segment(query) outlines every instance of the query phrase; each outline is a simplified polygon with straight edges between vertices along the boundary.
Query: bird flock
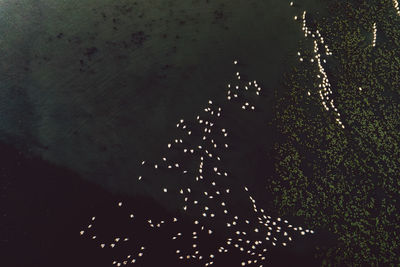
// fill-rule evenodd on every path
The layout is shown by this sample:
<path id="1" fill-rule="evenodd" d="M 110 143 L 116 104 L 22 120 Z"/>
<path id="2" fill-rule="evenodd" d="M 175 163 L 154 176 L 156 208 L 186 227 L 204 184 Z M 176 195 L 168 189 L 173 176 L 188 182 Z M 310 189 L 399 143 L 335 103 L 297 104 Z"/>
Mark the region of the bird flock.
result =
<path id="1" fill-rule="evenodd" d="M 310 59 L 310 63 L 316 63 L 320 74 L 317 74 L 317 79 L 321 81 L 318 85 L 319 89 L 318 92 L 323 106 L 326 111 L 329 111 L 330 108 L 332 108 L 336 117 L 335 119 L 338 125 L 345 128 L 340 118 L 341 114 L 339 113 L 337 108 L 334 103 L 334 100 L 330 97 L 333 93 L 331 89 L 331 85 L 328 78 L 327 74 L 323 66 L 323 63 L 326 64 L 326 59 L 322 59 L 320 50 L 321 48 L 325 50 L 325 56 L 329 56 L 333 54 L 325 43 L 324 39 L 317 28 L 314 33 L 307 25 L 306 16 L 306 11 L 303 11 L 302 18 L 302 30 L 304 33 L 304 37 L 312 36 L 314 47 L 314 57 Z M 300 52 L 298 52 L 299 60 L 301 63 L 304 60 Z M 311 92 L 309 90 L 306 95 L 311 96 Z M 295 20 L 297 20 L 297 16 L 295 16 Z"/>
<path id="2" fill-rule="evenodd" d="M 145 218 L 143 226 L 149 230 L 164 231 L 170 240 L 176 243 L 173 253 L 178 260 L 185 261 L 189 264 L 194 261 L 209 266 L 218 263 L 218 256 L 232 251 L 241 258 L 239 266 L 249 265 L 262 267 L 267 261 L 267 247 L 287 246 L 296 238 L 308 234 L 313 234 L 315 231 L 299 226 L 294 226 L 286 219 L 270 216 L 264 209 L 259 207 L 248 186 L 244 184 L 232 183 L 238 177 L 225 167 L 229 165 L 224 156 L 232 147 L 229 137 L 231 131 L 224 123 L 224 113 L 226 106 L 220 105 L 211 99 L 194 120 L 178 119 L 176 127 L 181 133 L 168 143 L 164 153 L 157 162 L 140 161 L 138 167 L 153 171 L 159 179 L 154 182 L 154 175 L 137 175 L 137 183 L 144 183 L 151 179 L 159 194 L 173 197 L 178 202 L 179 215 L 158 219 L 157 214 L 152 217 Z M 240 112 L 256 113 L 258 109 L 254 100 L 262 94 L 262 88 L 256 80 L 243 80 L 239 71 L 237 71 L 232 82 L 226 84 L 226 104 Z M 99 249 L 116 251 L 123 243 L 128 243 L 135 238 L 134 231 L 143 231 L 136 228 L 122 236 L 105 237 L 103 233 L 96 233 L 97 216 L 91 216 L 85 227 L 78 232 L 82 237 L 91 240 Z M 111 260 L 110 265 L 121 266 L 145 262 L 147 247 L 143 242 L 128 254 L 116 256 Z M 325 42 L 317 30 L 318 39 L 314 40 L 316 58 L 322 77 L 321 88 L 319 92 L 322 100 L 328 101 L 331 91 L 329 81 L 320 61 L 321 56 L 318 51 L 317 40 L 322 44 Z M 180 183 L 172 185 L 165 180 L 166 172 L 175 177 L 180 177 Z M 125 217 L 127 221 L 134 221 L 138 219 L 133 212 L 128 212 Z M 201 244 L 211 244 L 203 241 L 215 237 L 214 248 L 206 247 Z M 306 35 L 313 35 L 306 25 L 304 11 L 303 16 L 303 29 Z M 179 240 L 190 240 L 191 246 L 180 246 Z M 117 209 L 123 209 L 124 203 L 120 201 L 115 204 Z M 169 225 L 178 225 L 185 222 L 186 227 L 165 227 Z M 326 55 L 331 55 L 329 48 L 325 45 Z M 233 65 L 238 66 L 238 60 L 233 60 Z M 331 99 L 331 107 L 337 111 Z M 186 225 L 192 226 L 189 230 Z"/>
<path id="3" fill-rule="evenodd" d="M 397 0 L 393 0 L 394 7 L 396 10 L 397 15 L 399 15 L 400 17 L 400 11 L 399 4 Z"/>
<path id="4" fill-rule="evenodd" d="M 372 46 L 374 47 L 376 46 L 376 42 L 377 32 L 376 22 L 374 22 L 373 27 L 373 35 Z"/>
<path id="5" fill-rule="evenodd" d="M 183 118 L 177 122 L 176 127 L 184 132 L 184 137 L 180 136 L 167 144 L 167 152 L 178 152 L 182 156 L 191 160 L 184 162 L 180 162 L 167 155 L 162 156 L 159 162 L 150 163 L 144 160 L 140 162 L 139 166 L 146 166 L 156 171 L 164 171 L 178 172 L 188 180 L 178 188 L 173 188 L 160 184 L 159 189 L 161 194 L 173 194 L 180 197 L 181 212 L 190 214 L 186 220 L 192 220 L 193 230 L 186 238 L 192 238 L 192 248 L 176 248 L 175 253 L 179 260 L 198 260 L 206 266 L 213 265 L 219 253 L 226 253 L 231 250 L 237 250 L 245 254 L 240 266 L 253 265 L 263 266 L 267 250 L 265 244 L 269 243 L 273 246 L 287 246 L 296 235 L 313 234 L 313 230 L 291 225 L 286 219 L 272 217 L 256 204 L 256 199 L 251 195 L 248 187 L 243 185 L 239 188 L 229 187 L 230 172 L 224 169 L 223 151 L 231 149 L 227 139 L 230 132 L 223 125 L 223 112 L 222 107 L 209 100 L 202 113 L 197 116 L 195 122 L 186 122 Z M 236 72 L 236 82 L 227 84 L 226 99 L 230 102 L 235 103 L 242 112 L 257 112 L 254 104 L 244 97 L 245 93 L 261 96 L 262 89 L 256 80 L 245 82 L 241 79 L 240 72 Z M 225 237 L 213 253 L 203 254 L 200 248 L 202 234 L 213 235 L 215 231 L 214 224 L 224 228 L 223 232 L 218 232 Z M 108 243 L 101 241 L 93 231 L 87 235 L 88 230 L 93 227 L 96 217 L 92 217 L 89 225 L 79 234 L 94 240 L 100 248 L 114 249 L 118 243 L 129 241 L 130 237 L 117 237 Z M 120 260 L 113 260 L 112 264 L 119 266 L 135 263 L 144 256 L 146 246 L 141 246 L 136 253 L 132 253 Z M 238 216 L 238 208 L 232 200 L 233 196 L 242 195 L 248 206 L 248 217 Z M 178 218 L 174 217 L 158 221 L 151 218 L 147 218 L 147 227 L 154 229 L 160 229 L 163 225 L 178 223 Z M 185 234 L 181 232 L 170 232 L 170 239 L 175 240 L 185 238 Z M 146 177 L 142 175 L 136 177 L 139 183 L 145 181 Z M 125 218 L 130 221 L 135 219 L 135 215 L 131 214 Z M 122 207 L 124 203 L 118 202 L 116 207 Z M 235 66 L 239 62 L 234 60 Z"/>

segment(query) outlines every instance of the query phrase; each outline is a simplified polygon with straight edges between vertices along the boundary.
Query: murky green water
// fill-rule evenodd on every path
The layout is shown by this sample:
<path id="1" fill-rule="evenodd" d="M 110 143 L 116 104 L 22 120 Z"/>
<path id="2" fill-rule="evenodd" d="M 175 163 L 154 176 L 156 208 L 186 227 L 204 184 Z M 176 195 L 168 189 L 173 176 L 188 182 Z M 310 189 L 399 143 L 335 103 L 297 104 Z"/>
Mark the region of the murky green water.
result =
<path id="1" fill-rule="evenodd" d="M 267 92 L 261 103 L 266 123 L 273 117 L 269 111 L 273 101 L 273 90 L 279 90 L 281 75 L 286 65 L 295 59 L 298 39 L 302 38 L 300 22 L 292 20 L 294 15 L 300 16 L 303 11 L 324 13 L 324 7 L 317 1 L 300 1 L 293 7 L 289 7 L 289 1 L 154 1 L 89 1 L 24 1 L 1 1 L 0 6 L 0 136 L 2 140 L 41 155 L 45 159 L 78 171 L 83 177 L 113 190 L 134 192 L 132 178 L 138 175 L 136 167 L 139 161 L 157 157 L 168 142 L 178 118 L 192 119 L 203 107 L 208 99 L 223 99 L 226 85 L 236 71 L 231 61 L 238 58 L 242 74 L 256 80 Z M 271 144 L 271 138 L 265 136 L 265 145 Z"/>

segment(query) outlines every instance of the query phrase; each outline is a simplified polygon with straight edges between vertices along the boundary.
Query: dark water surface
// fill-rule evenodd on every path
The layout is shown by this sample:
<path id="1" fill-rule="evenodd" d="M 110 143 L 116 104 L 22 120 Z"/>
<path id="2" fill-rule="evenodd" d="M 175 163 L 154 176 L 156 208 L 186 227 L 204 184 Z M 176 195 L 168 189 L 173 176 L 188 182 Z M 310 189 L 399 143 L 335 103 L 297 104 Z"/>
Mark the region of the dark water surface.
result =
<path id="1" fill-rule="evenodd" d="M 86 1 L 25 1 L 19 2 L 3 1 L 0 10 L 1 113 L 0 128 L 0 139 L 24 148 L 50 161 L 70 168 L 82 174 L 87 179 L 118 191 L 128 185 L 132 175 L 137 175 L 129 166 L 151 156 L 158 155 L 170 136 L 169 132 L 180 117 L 192 118 L 207 100 L 222 96 L 224 87 L 235 71 L 231 62 L 236 57 L 243 65 L 242 72 L 258 80 L 260 85 L 268 92 L 265 107 L 271 106 L 273 89 L 278 89 L 281 72 L 296 53 L 297 42 L 301 36 L 300 23 L 293 21 L 293 15 L 309 9 L 324 12 L 323 8 L 312 1 L 298 4 L 291 8 L 285 1 Z"/>
<path id="2" fill-rule="evenodd" d="M 300 1 L 292 7 L 285 1 L 46 1 L 1 1 L 0 6 L 0 137 L 2 143 L 2 198 L 6 205 L 2 216 L 5 226 L 1 232 L 1 243 L 11 260 L 4 266 L 110 266 L 103 260 L 107 257 L 81 240 L 76 231 L 92 213 L 112 214 L 111 203 L 124 198 L 133 203 L 148 202 L 142 212 L 144 218 L 149 211 L 163 213 L 174 212 L 176 203 L 164 201 L 153 188 L 157 180 L 137 188 L 138 164 L 142 161 L 159 159 L 176 132 L 175 125 L 180 118 L 193 120 L 209 99 L 224 100 L 226 86 L 238 69 L 244 78 L 256 79 L 265 91 L 257 104 L 261 108 L 254 119 L 232 112 L 226 128 L 237 128 L 238 148 L 226 156 L 233 161 L 232 167 L 238 178 L 233 183 L 245 182 L 255 190 L 263 204 L 268 205 L 269 197 L 264 195 L 263 177 L 269 171 L 268 152 L 273 142 L 273 135 L 268 124 L 273 116 L 274 90 L 281 91 L 281 74 L 295 59 L 298 41 L 302 38 L 300 22 L 292 20 L 294 15 L 300 16 L 304 9 L 316 15 L 326 12 L 318 1 Z M 289 266 L 302 260 L 311 267 L 314 239 L 305 238 L 288 249 L 276 249 L 270 253 L 271 266 Z M 231 63 L 235 58 L 240 62 L 237 67 Z M 155 258 L 151 266 L 158 266 Z M 169 246 L 157 241 L 158 246 Z"/>

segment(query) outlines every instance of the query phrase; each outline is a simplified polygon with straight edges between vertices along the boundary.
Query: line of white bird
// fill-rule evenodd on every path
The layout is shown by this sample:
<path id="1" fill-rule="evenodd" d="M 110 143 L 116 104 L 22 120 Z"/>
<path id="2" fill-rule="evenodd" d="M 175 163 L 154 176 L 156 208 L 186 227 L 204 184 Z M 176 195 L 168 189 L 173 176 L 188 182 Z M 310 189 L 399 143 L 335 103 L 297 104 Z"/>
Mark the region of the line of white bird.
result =
<path id="1" fill-rule="evenodd" d="M 304 11 L 302 15 L 302 28 L 305 37 L 311 36 L 313 40 L 314 46 L 314 57 L 310 59 L 311 64 L 312 63 L 316 62 L 318 69 L 320 74 L 317 75 L 317 79 L 322 79 L 318 86 L 320 88 L 318 92 L 320 96 L 322 105 L 326 111 L 329 111 L 328 103 L 333 110 L 336 116 L 336 122 L 343 128 L 345 128 L 340 118 L 340 114 L 334 104 L 334 100 L 329 98 L 332 94 L 331 85 L 322 63 L 326 63 L 326 59 L 322 59 L 321 63 L 321 54 L 319 51 L 320 49 L 318 43 L 325 48 L 325 56 L 329 56 L 333 54 L 332 53 L 322 37 L 321 33 L 317 29 L 314 34 L 307 26 L 306 15 L 306 11 Z M 302 63 L 303 59 L 300 52 L 296 53 L 300 57 L 299 59 Z M 311 92 L 309 90 L 306 95 L 311 96 Z M 297 17 L 294 18 L 297 19 Z"/>
<path id="2" fill-rule="evenodd" d="M 394 7 L 396 10 L 397 15 L 399 15 L 400 17 L 400 13 L 399 4 L 397 0 L 393 0 Z"/>
<path id="3" fill-rule="evenodd" d="M 374 22 L 373 27 L 373 35 L 372 46 L 374 47 L 376 46 L 377 30 L 376 22 Z"/>

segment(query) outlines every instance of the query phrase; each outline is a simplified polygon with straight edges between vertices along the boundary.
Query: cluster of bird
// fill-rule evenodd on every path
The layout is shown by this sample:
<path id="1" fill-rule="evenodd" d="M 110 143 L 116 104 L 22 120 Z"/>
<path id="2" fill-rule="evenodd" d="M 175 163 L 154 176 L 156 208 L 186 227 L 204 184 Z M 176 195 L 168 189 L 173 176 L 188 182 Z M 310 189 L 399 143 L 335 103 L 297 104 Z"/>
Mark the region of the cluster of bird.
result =
<path id="1" fill-rule="evenodd" d="M 398 16 L 399 15 L 400 17 L 400 11 L 399 4 L 397 0 L 393 0 L 393 3 L 396 10 Z"/>
<path id="2" fill-rule="evenodd" d="M 373 35 L 372 46 L 374 47 L 376 46 L 376 42 L 377 32 L 376 22 L 374 22 L 373 27 Z"/>
<path id="3" fill-rule="evenodd" d="M 240 262 L 241 266 L 256 264 L 261 267 L 266 259 L 266 245 L 267 241 L 274 246 L 286 246 L 292 241 L 295 234 L 302 235 L 315 232 L 308 229 L 291 225 L 288 221 L 280 218 L 272 218 L 261 208 L 257 206 L 255 198 L 251 195 L 247 186 L 243 185 L 239 188 L 233 188 L 229 187 L 230 172 L 223 169 L 224 161 L 221 153 L 230 148 L 227 139 L 229 132 L 223 125 L 222 115 L 223 109 L 209 100 L 208 105 L 204 109 L 204 115 L 198 115 L 195 122 L 187 122 L 183 119 L 179 120 L 176 126 L 183 131 L 185 136 L 177 138 L 172 142 L 167 144 L 168 151 L 177 152 L 188 159 L 188 154 L 192 157 L 188 165 L 163 155 L 160 162 L 150 163 L 143 161 L 138 165 L 151 167 L 154 171 L 166 170 L 177 171 L 184 175 L 187 182 L 177 188 L 173 188 L 159 184 L 160 194 L 173 194 L 180 197 L 182 214 L 188 213 L 187 220 L 192 220 L 193 230 L 187 238 L 193 239 L 191 248 L 176 248 L 175 253 L 180 260 L 199 260 L 206 266 L 214 264 L 218 254 L 227 252 L 235 249 L 243 253 L 245 258 Z M 255 112 L 255 106 L 244 99 L 244 93 L 252 93 L 256 96 L 260 95 L 262 91 L 256 80 L 247 82 L 241 81 L 240 73 L 236 72 L 236 84 L 227 84 L 227 100 L 236 102 L 240 106 L 240 110 L 247 112 Z M 203 255 L 200 248 L 201 232 L 211 237 L 215 232 L 215 226 L 219 236 L 225 236 L 214 252 Z M 111 242 L 106 243 L 99 240 L 95 233 L 87 234 L 88 230 L 93 228 L 95 217 L 93 217 L 86 230 L 81 230 L 80 234 L 96 241 L 99 247 L 114 249 L 118 242 L 127 242 L 130 237 L 114 238 Z M 112 264 L 119 266 L 137 262 L 144 254 L 145 247 L 141 246 L 137 253 L 128 255 L 121 260 L 113 260 Z M 186 218 L 180 219 L 174 217 L 157 222 L 150 218 L 146 219 L 149 228 L 157 229 L 166 224 L 173 224 Z M 240 201 L 247 199 L 248 207 L 247 216 L 243 218 L 243 211 L 239 211 L 231 196 L 237 197 L 242 194 Z M 170 233 L 171 240 L 178 240 L 185 237 L 183 231 Z M 137 178 L 140 183 L 146 180 L 146 176 L 141 175 Z M 136 216 L 131 213 L 127 219 L 133 220 Z M 192 138 L 195 142 L 186 142 L 187 138 Z M 119 202 L 117 206 L 122 207 L 123 203 Z M 234 64 L 239 64 L 235 59 Z M 198 163 L 193 166 L 193 161 Z"/>
<path id="4" fill-rule="evenodd" d="M 310 59 L 310 62 L 316 63 L 319 71 L 319 75 L 318 73 L 316 78 L 322 81 L 318 84 L 319 89 L 318 92 L 321 99 L 322 104 L 327 112 L 331 108 L 333 109 L 336 117 L 336 122 L 343 128 L 345 128 L 340 118 L 340 114 L 337 108 L 334 103 L 334 100 L 329 97 L 332 95 L 331 85 L 328 78 L 327 74 L 322 64 L 322 63 L 326 63 L 326 59 L 321 59 L 320 47 L 324 48 L 326 56 L 333 55 L 329 48 L 325 43 L 324 39 L 318 29 L 315 30 L 315 33 L 307 27 L 306 16 L 306 11 L 304 11 L 302 15 L 302 28 L 305 37 L 311 36 L 313 40 L 314 46 L 314 57 Z M 300 52 L 296 53 L 300 57 L 299 60 L 303 63 L 303 59 Z M 309 97 L 312 92 L 308 91 L 307 93 Z M 297 16 L 294 18 L 297 19 Z"/>
<path id="5" fill-rule="evenodd" d="M 274 218 L 267 214 L 264 209 L 257 206 L 255 198 L 250 192 L 248 186 L 241 184 L 234 187 L 230 180 L 236 175 L 224 168 L 229 165 L 223 157 L 223 153 L 230 150 L 228 127 L 224 125 L 223 110 L 221 106 L 210 100 L 202 113 L 196 116 L 196 120 L 192 121 L 179 120 L 176 126 L 182 133 L 167 145 L 166 155 L 162 156 L 159 161 L 151 163 L 144 160 L 139 163 L 139 167 L 145 167 L 156 173 L 162 171 L 163 177 L 168 171 L 175 177 L 179 175 L 183 177 L 178 184 L 176 182 L 169 185 L 165 178 L 153 181 L 161 194 L 173 197 L 179 202 L 180 215 L 158 220 L 150 217 L 145 219 L 145 227 L 159 232 L 168 225 L 178 225 L 184 221 L 186 228 L 175 227 L 166 234 L 178 246 L 173 249 L 178 260 L 196 261 L 206 266 L 213 265 L 220 254 L 236 251 L 242 256 L 239 263 L 241 266 L 252 265 L 262 266 L 266 262 L 268 246 L 287 246 L 295 237 L 313 233 L 315 231 L 298 226 L 294 226 L 286 220 L 279 217 Z M 235 81 L 227 84 L 227 92 L 226 97 L 231 106 L 245 112 L 256 112 L 255 104 L 245 96 L 251 95 L 254 99 L 261 95 L 262 89 L 256 80 L 250 81 L 243 81 L 239 72 L 236 72 Z M 99 248 L 104 249 L 116 250 L 121 244 L 129 242 L 132 238 L 132 232 L 122 237 L 107 238 L 96 234 L 96 217 L 91 217 L 90 222 L 79 234 L 83 237 L 93 240 Z M 141 262 L 147 248 L 142 244 L 135 248 L 135 252 L 112 260 L 111 265 L 120 266 Z M 323 88 L 327 93 L 330 84 L 320 63 L 320 54 L 316 57 L 323 76 Z M 154 176 L 140 175 L 136 178 L 138 183 L 143 183 Z M 183 239 L 190 240 L 191 246 L 178 247 L 179 241 Z M 137 219 L 133 213 L 127 213 L 125 219 L 133 221 Z M 201 242 L 210 238 L 216 238 L 214 242 Z M 118 202 L 117 207 L 122 209 L 123 203 Z M 212 243 L 214 248 L 203 248 Z M 233 64 L 238 66 L 238 61 L 234 59 Z M 325 46 L 328 56 L 330 50 Z M 302 19 L 305 20 L 305 12 Z M 323 45 L 323 37 L 320 41 Z M 192 226 L 188 230 L 187 225 Z M 139 231 L 143 229 L 132 229 Z"/>

